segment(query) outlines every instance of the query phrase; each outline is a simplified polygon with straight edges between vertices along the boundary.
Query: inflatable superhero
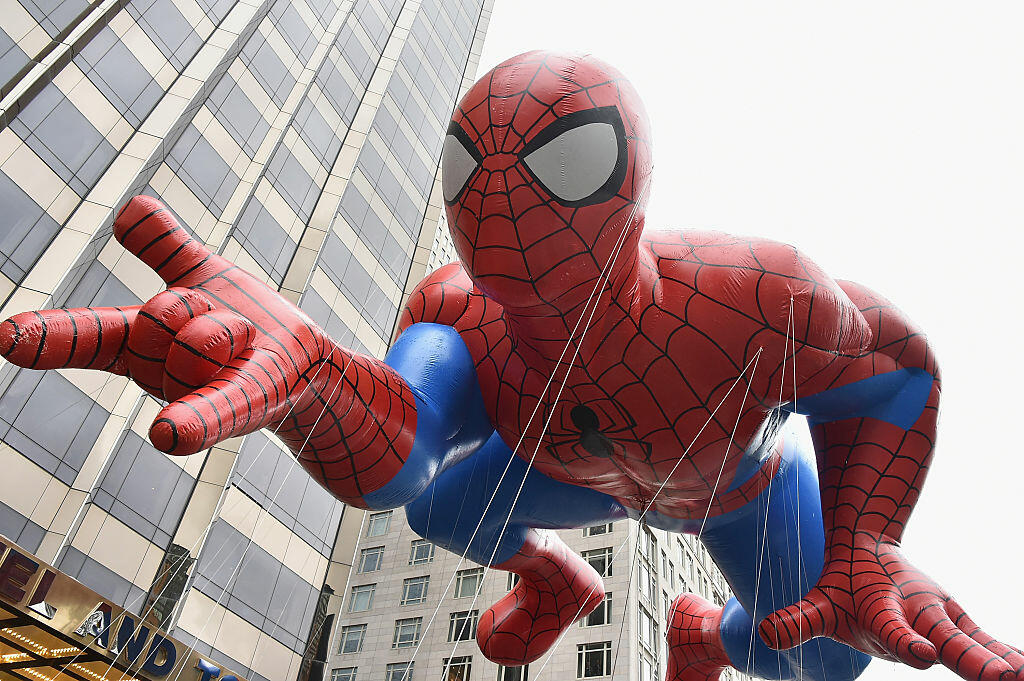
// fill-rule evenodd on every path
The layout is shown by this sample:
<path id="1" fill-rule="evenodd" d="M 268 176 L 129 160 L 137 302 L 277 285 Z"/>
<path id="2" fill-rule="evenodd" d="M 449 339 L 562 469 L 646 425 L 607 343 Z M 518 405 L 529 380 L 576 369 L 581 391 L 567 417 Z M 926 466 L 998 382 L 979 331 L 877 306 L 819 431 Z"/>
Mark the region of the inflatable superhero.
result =
<path id="1" fill-rule="evenodd" d="M 51 310 L 20 314 L 0 325 L 0 350 L 12 363 L 31 368 L 83 367 L 124 374 L 167 404 L 153 422 L 149 438 L 161 451 L 183 456 L 264 427 L 275 428 L 311 475 L 344 502 L 370 510 L 405 506 L 412 528 L 436 544 L 522 577 L 511 592 L 482 615 L 476 639 L 487 658 L 512 666 L 537 660 L 572 622 L 594 609 L 605 595 L 600 575 L 550 531 L 634 518 L 669 531 L 699 533 L 736 595 L 723 609 L 685 593 L 673 602 L 668 629 L 668 680 L 715 679 L 726 664 L 765 678 L 853 679 L 872 655 L 924 668 L 940 661 L 968 681 L 1023 678 L 1024 655 L 981 631 L 947 593 L 908 562 L 899 544 L 930 465 L 940 393 L 939 370 L 924 335 L 891 304 L 859 283 L 835 281 L 792 246 L 711 232 L 642 230 L 651 156 L 647 121 L 637 94 L 617 71 L 591 57 L 532 52 L 504 62 L 474 85 L 456 109 L 444 144 L 442 185 L 451 231 L 462 262 L 442 267 L 418 285 L 400 319 L 400 332 L 385 362 L 341 348 L 293 304 L 193 239 L 154 198 L 135 197 L 116 215 L 115 237 L 161 276 L 169 288 L 140 307 Z M 813 452 L 785 426 L 795 412 L 811 424 Z"/>

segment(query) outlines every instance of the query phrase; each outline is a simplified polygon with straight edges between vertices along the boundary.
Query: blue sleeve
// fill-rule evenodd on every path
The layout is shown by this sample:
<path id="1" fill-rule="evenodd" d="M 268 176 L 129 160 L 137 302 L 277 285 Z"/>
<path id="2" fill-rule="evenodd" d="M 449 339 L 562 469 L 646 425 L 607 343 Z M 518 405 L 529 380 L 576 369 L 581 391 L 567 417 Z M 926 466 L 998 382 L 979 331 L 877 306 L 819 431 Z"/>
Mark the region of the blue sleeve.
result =
<path id="1" fill-rule="evenodd" d="M 871 417 L 908 430 L 915 423 L 924 411 L 934 380 L 931 374 L 921 369 L 905 368 L 881 374 L 805 397 L 798 397 L 795 406 L 791 403 L 782 407 L 786 410 L 806 415 L 810 424 L 823 423 L 858 417 Z"/>
<path id="2" fill-rule="evenodd" d="M 439 473 L 470 455 L 482 446 L 494 431 L 484 406 L 473 360 L 463 340 L 453 327 L 430 323 L 418 323 L 409 327 L 398 339 L 384 360 L 405 379 L 415 397 L 417 413 L 416 433 L 410 455 L 395 477 L 381 488 L 365 495 L 363 500 L 373 509 L 393 508 L 409 503 L 425 490 Z"/>

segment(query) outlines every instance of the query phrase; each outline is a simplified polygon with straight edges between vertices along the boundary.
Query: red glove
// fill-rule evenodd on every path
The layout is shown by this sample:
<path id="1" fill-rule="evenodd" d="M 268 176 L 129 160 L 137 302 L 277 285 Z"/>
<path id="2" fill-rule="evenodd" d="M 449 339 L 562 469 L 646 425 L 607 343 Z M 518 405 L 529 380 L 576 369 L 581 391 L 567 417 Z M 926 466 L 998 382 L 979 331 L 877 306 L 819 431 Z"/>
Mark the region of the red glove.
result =
<path id="1" fill-rule="evenodd" d="M 344 501 L 358 503 L 361 494 L 383 485 L 400 468 L 410 450 L 416 422 L 413 396 L 403 379 L 383 363 L 338 347 L 308 316 L 269 287 L 191 238 L 159 200 L 139 195 L 123 206 L 114 223 L 115 238 L 157 273 L 170 287 L 141 306 L 45 310 L 20 314 L 0 324 L 0 352 L 12 363 L 32 369 L 77 368 L 99 369 L 129 377 L 149 393 L 170 403 L 159 412 L 149 432 L 154 447 L 177 456 L 194 453 L 224 440 L 271 426 L 277 430 L 313 476 Z"/>
<path id="2" fill-rule="evenodd" d="M 772 648 L 789 648 L 817 636 L 828 636 L 872 655 L 902 662 L 921 670 L 939 661 L 965 679 L 984 681 L 1023 679 L 1024 657 L 1019 650 L 994 639 L 977 626 L 949 594 L 906 561 L 897 543 L 889 539 L 858 533 L 849 557 L 844 560 L 829 559 L 817 585 L 798 603 L 769 615 L 758 627 L 762 637 Z"/>
<path id="3" fill-rule="evenodd" d="M 1019 651 L 993 639 L 978 627 L 940 586 L 910 564 L 903 555 L 899 543 L 926 475 L 932 455 L 940 392 L 939 380 L 934 380 L 923 412 L 909 430 L 874 418 L 848 418 L 812 426 L 819 463 L 826 545 L 824 570 L 815 587 L 798 603 L 769 615 L 759 626 L 761 636 L 771 648 L 790 648 L 816 636 L 828 636 L 869 654 L 926 669 L 938 660 L 967 681 L 1023 680 L 1024 658 Z M 936 375 L 938 371 L 918 347 L 925 347 L 923 339 L 902 357 Z M 884 357 L 875 354 L 861 364 L 882 365 Z M 903 328 L 890 323 L 891 330 Z"/>

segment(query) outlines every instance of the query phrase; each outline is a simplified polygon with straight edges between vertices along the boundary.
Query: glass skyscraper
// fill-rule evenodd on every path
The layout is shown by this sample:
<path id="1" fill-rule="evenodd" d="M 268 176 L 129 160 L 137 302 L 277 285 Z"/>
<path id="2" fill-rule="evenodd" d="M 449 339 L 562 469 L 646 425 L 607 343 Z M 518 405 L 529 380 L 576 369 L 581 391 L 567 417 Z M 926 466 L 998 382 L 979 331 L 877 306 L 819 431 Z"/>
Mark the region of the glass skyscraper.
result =
<path id="1" fill-rule="evenodd" d="M 293 299 L 340 343 L 379 356 L 386 351 L 403 298 L 427 270 L 441 213 L 438 162 L 447 121 L 458 98 L 473 79 L 493 0 L 0 0 L 0 297 L 3 317 L 34 308 L 140 304 L 164 288 L 160 279 L 113 241 L 112 213 L 132 195 L 145 193 L 162 199 L 195 236 Z M 256 433 L 184 459 L 165 456 L 150 447 L 145 434 L 160 404 L 123 378 L 75 370 L 34 372 L 6 365 L 0 372 L 0 534 L 249 679 L 291 680 L 319 671 L 364 514 L 344 507 L 313 482 L 269 432 Z"/>

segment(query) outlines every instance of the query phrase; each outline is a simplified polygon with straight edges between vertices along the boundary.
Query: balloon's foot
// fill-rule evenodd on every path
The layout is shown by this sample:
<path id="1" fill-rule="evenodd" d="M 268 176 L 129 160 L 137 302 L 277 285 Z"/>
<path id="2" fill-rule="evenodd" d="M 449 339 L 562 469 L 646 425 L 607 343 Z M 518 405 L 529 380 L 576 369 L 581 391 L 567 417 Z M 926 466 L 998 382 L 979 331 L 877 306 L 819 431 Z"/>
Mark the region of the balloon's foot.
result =
<path id="1" fill-rule="evenodd" d="M 724 649 L 720 634 L 720 627 L 723 610 L 694 594 L 686 593 L 676 598 L 670 610 L 667 632 L 668 662 L 666 681 L 717 681 L 722 671 L 731 664 Z"/>
<path id="2" fill-rule="evenodd" d="M 532 531 L 524 545 L 514 557 L 494 567 L 517 573 L 521 578 L 511 591 L 483 614 L 478 627 L 477 640 L 483 654 L 491 661 L 508 666 L 519 666 L 535 661 L 553 646 L 564 631 L 574 622 L 595 610 L 605 598 L 603 581 L 594 568 L 564 544 L 553 532 Z"/>

